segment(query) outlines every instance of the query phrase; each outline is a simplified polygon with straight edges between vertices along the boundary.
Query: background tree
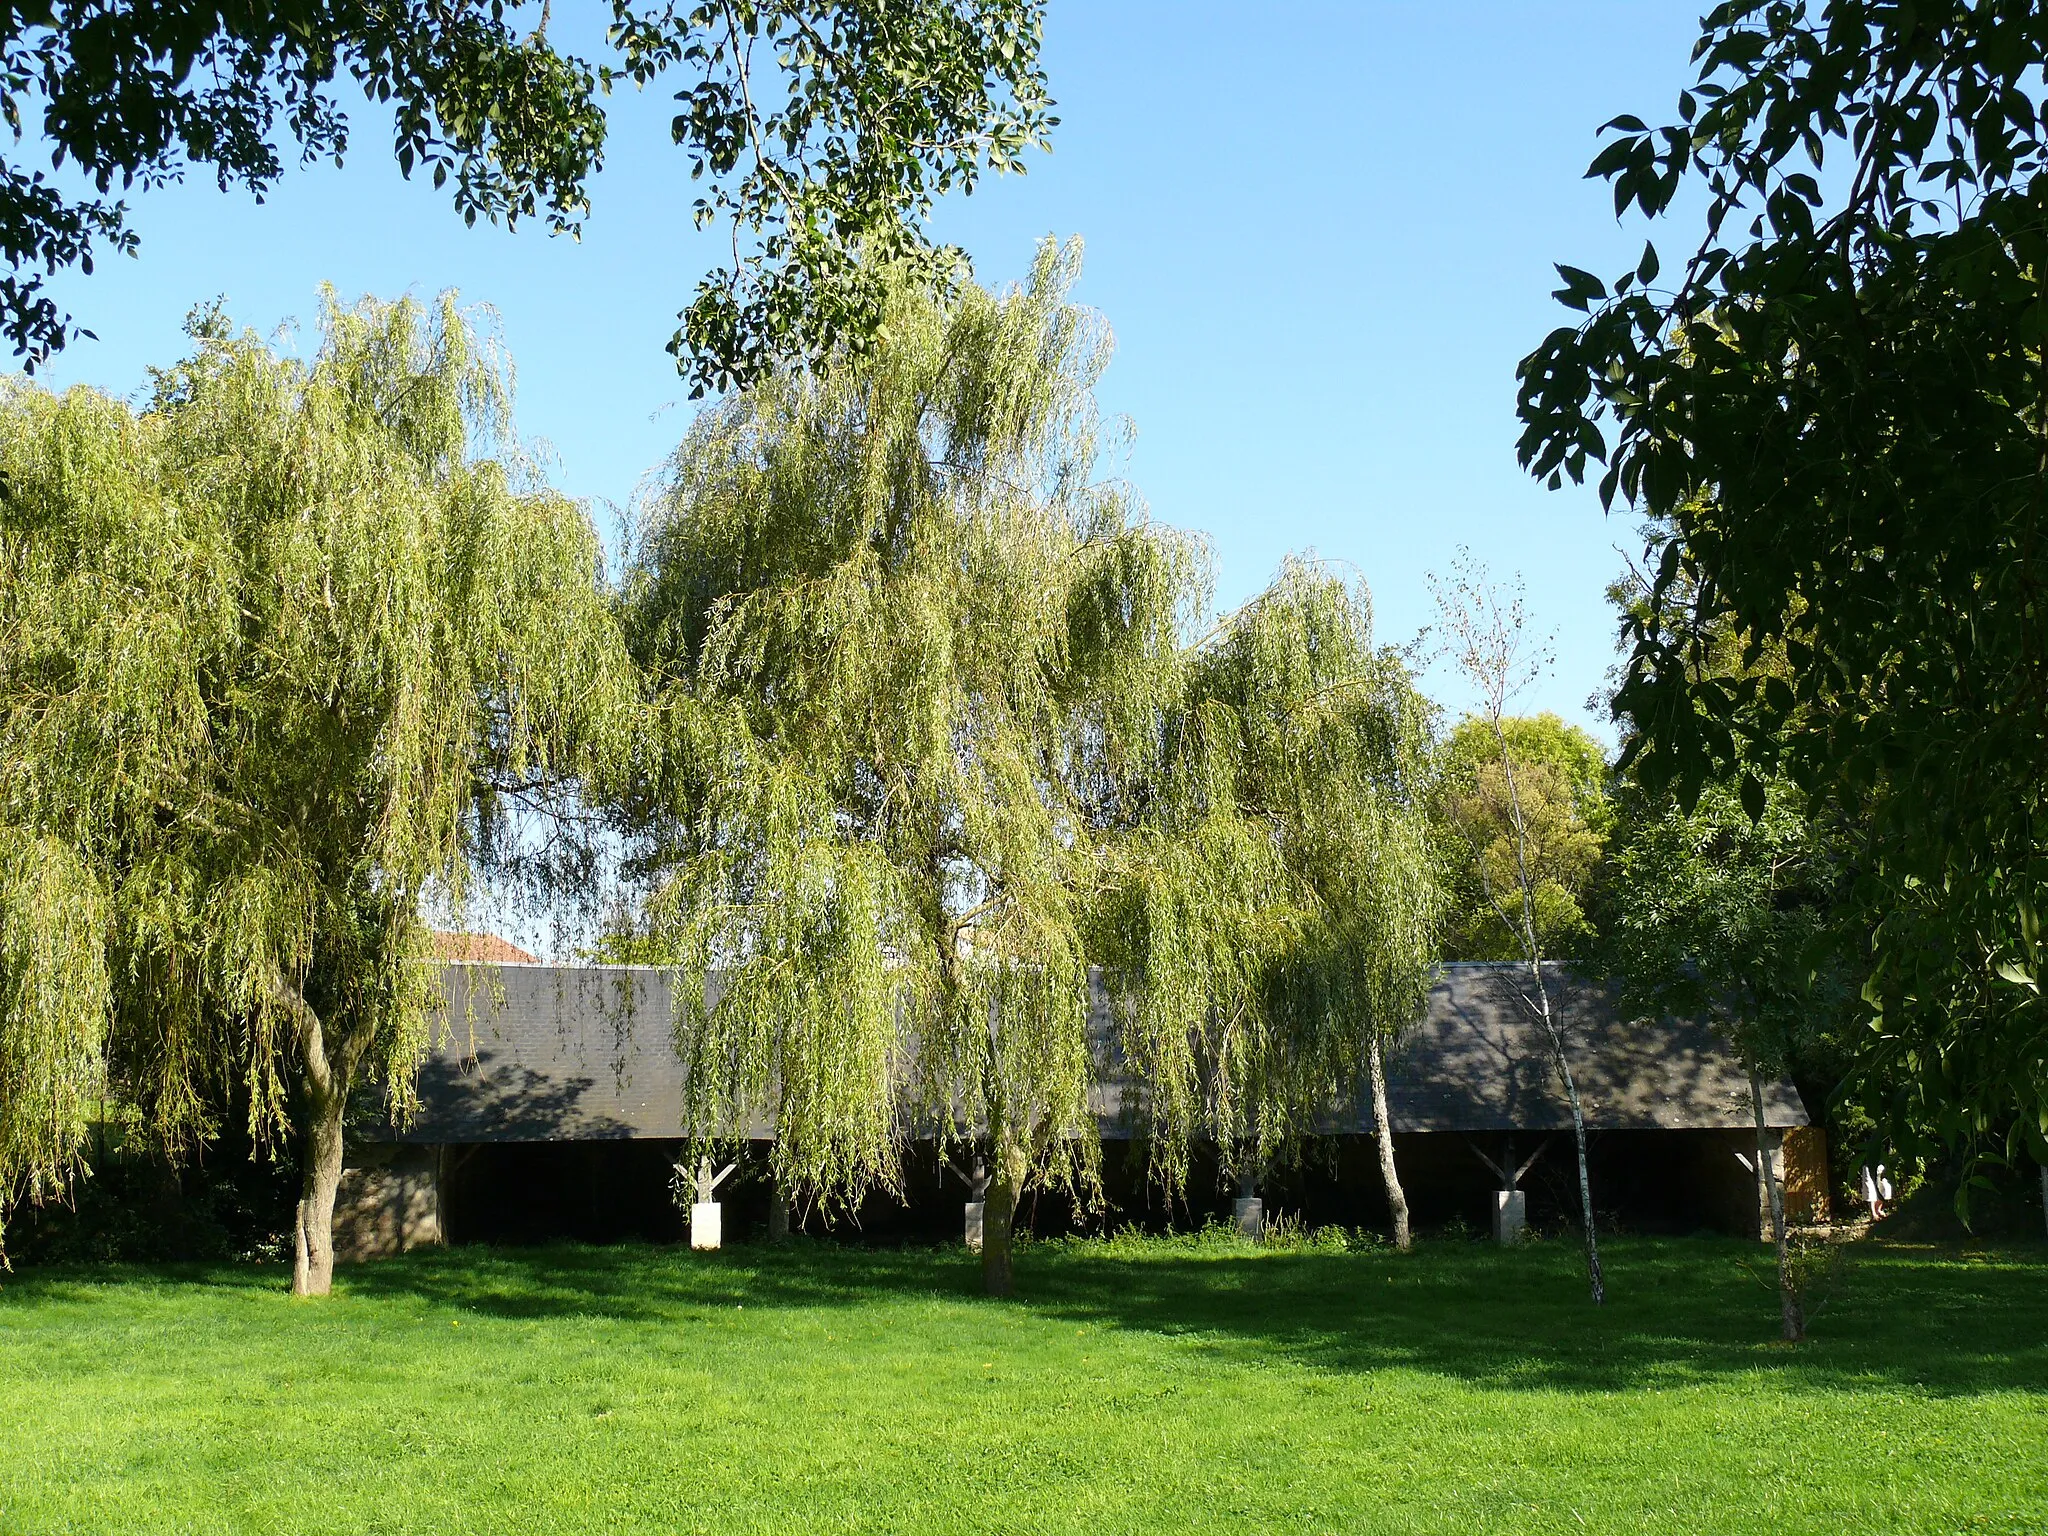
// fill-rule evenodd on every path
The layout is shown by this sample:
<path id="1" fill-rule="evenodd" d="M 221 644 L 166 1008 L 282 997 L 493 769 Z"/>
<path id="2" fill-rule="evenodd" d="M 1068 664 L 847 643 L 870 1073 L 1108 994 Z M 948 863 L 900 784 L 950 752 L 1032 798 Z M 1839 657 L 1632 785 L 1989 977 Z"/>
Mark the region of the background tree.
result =
<path id="1" fill-rule="evenodd" d="M 1752 820 L 1731 785 L 1709 782 L 1689 812 L 1670 799 L 1632 794 L 1615 851 L 1598 952 L 1633 1008 L 1710 1019 L 1735 1048 L 1748 1075 L 1755 1128 L 1759 1207 L 1768 1211 L 1777 1254 L 1784 1338 L 1795 1341 L 1805 1337 L 1804 1308 L 1788 1236 L 1782 1186 L 1771 1174 L 1762 1082 L 1785 1075 L 1818 1049 L 1857 998 L 1853 972 L 1839 946 L 1834 910 L 1846 867 L 1837 839 L 1814 818 L 1797 787 L 1780 778 L 1768 783 L 1763 814 Z"/>
<path id="2" fill-rule="evenodd" d="M 1532 824 L 1523 800 L 1521 765 L 1506 727 L 1508 703 L 1540 675 L 1548 657 L 1531 649 L 1526 634 L 1526 618 L 1519 593 L 1505 595 L 1465 552 L 1449 579 L 1436 582 L 1436 598 L 1449 654 L 1480 698 L 1478 716 L 1493 738 L 1498 775 L 1474 777 L 1475 790 L 1497 796 L 1481 813 L 1454 824 L 1461 829 L 1504 827 L 1513 884 L 1495 884 L 1493 868 L 1476 839 L 1466 842 L 1470 866 L 1485 900 L 1519 943 L 1520 984 L 1512 990 L 1519 1005 L 1542 1027 L 1564 1090 L 1572 1120 L 1590 1294 L 1596 1306 L 1605 1300 L 1590 1186 L 1584 1118 L 1560 1023 L 1552 1006 L 1543 933 L 1537 922 L 1537 898 L 1542 882 Z"/>
<path id="3" fill-rule="evenodd" d="M 1152 811 L 1156 836 L 1130 845 L 1146 864 L 1184 858 L 1236 872 L 1259 871 L 1258 881 L 1211 889 L 1211 901 L 1186 911 L 1173 902 L 1202 876 L 1174 869 L 1166 881 L 1134 862 L 1123 888 L 1135 951 L 1111 973 L 1136 983 L 1132 1005 L 1153 1015 L 1136 1036 L 1169 1054 L 1146 1063 L 1152 1145 L 1177 1149 L 1198 1126 L 1257 1163 L 1290 1154 L 1370 1086 L 1382 1169 L 1398 1247 L 1409 1247 L 1407 1207 L 1394 1158 L 1383 1071 L 1386 1045 L 1423 1012 L 1444 900 L 1427 807 L 1430 712 L 1397 654 L 1374 646 L 1369 592 L 1314 562 L 1290 560 L 1274 583 L 1218 627 L 1192 658 L 1184 701 L 1169 728 L 1164 787 Z M 1188 971 L 1197 983 L 1186 995 L 1148 981 L 1147 958 L 1162 945 L 1194 943 L 1218 952 Z"/>
<path id="4" fill-rule="evenodd" d="M 783 350 L 809 355 L 871 335 L 883 298 L 861 251 L 948 273 L 962 264 L 958 251 L 932 249 L 921 228 L 936 196 L 974 186 L 982 171 L 1013 169 L 1054 123 L 1038 58 L 1043 0 L 724 0 L 681 6 L 614 1 L 595 64 L 549 38 L 550 6 L 470 0 L 373 4 L 344 0 L 202 8 L 127 0 L 33 0 L 0 16 L 0 111 L 17 133 L 97 190 L 82 199 L 46 172 L 0 160 L 0 329 L 32 368 L 77 329 L 45 292 L 47 276 L 74 266 L 90 273 L 97 250 L 134 251 L 128 208 L 111 191 L 174 182 L 195 164 L 261 197 L 283 173 L 282 136 L 306 159 L 342 159 L 351 129 L 335 90 L 344 78 L 393 113 L 393 152 L 403 175 L 426 169 L 467 221 L 543 217 L 555 231 L 577 232 L 606 141 L 602 96 L 623 81 L 640 88 L 681 73 L 672 136 L 708 189 L 696 202 L 697 223 L 729 222 L 733 263 L 703 281 L 670 345 L 699 393 L 753 376 Z"/>
<path id="5" fill-rule="evenodd" d="M 1560 298 L 1587 318 L 1553 333 L 1521 366 L 1522 461 L 1554 484 L 1604 462 L 1600 488 L 1655 520 L 1650 601 L 1628 629 L 1633 652 L 1615 707 L 1634 722 L 1631 771 L 1690 806 L 1715 776 L 1738 781 L 1745 809 L 1760 818 L 1779 771 L 1869 831 L 1851 898 L 1875 951 L 1858 1072 L 1866 1094 L 1902 1130 L 1927 1124 L 1948 1144 L 2005 1158 L 2023 1141 L 2048 1162 L 2048 1006 L 2040 997 L 2040 915 L 2048 876 L 2041 763 L 2048 748 L 2048 645 L 2043 645 L 2043 536 L 2048 497 L 2048 368 L 2041 345 L 2048 300 L 2048 122 L 2041 109 L 2048 14 L 2024 0 L 1950 0 L 1906 7 L 1856 0 L 1742 0 L 1712 9 L 1695 52 L 1699 75 L 1665 128 L 1623 116 L 1590 172 L 1612 182 L 1617 213 L 1705 206 L 1703 235 L 1665 288 L 1655 248 L 1612 284 L 1566 266 Z M 1782 675 L 1701 666 L 1700 655 L 1724 630 L 1783 651 Z"/>
<path id="6" fill-rule="evenodd" d="M 1586 908 L 1599 876 L 1613 820 L 1606 751 L 1588 732 L 1548 714 L 1503 717 L 1498 734 L 1484 715 L 1468 717 L 1451 730 L 1439 748 L 1435 802 L 1442 844 L 1462 856 L 1451 859 L 1452 915 L 1446 929 L 1443 955 L 1462 961 L 1520 957 L 1522 937 L 1504 921 L 1486 891 L 1514 889 L 1518 846 L 1535 882 L 1532 898 L 1537 933 L 1546 954 L 1566 955 L 1592 935 Z M 1504 776 L 1512 759 L 1524 835 L 1518 840 Z"/>
<path id="7" fill-rule="evenodd" d="M 89 1098 L 110 1072 L 173 1156 L 204 1140 L 218 1084 L 240 1075 L 258 1139 L 298 1126 L 304 1184 L 296 1225 L 294 1291 L 326 1291 L 345 1106 L 358 1083 L 376 1081 L 402 1120 L 440 993 L 421 902 L 460 903 L 474 869 L 509 844 L 488 835 L 506 807 L 596 759 L 603 725 L 632 695 L 592 528 L 581 509 L 527 478 L 509 438 L 509 365 L 446 299 L 326 309 L 323 346 L 310 365 L 282 358 L 202 315 L 192 358 L 160 375 L 142 412 L 85 388 L 58 397 L 17 382 L 0 411 L 0 1081 L 0 1192 L 46 1193 L 76 1161 Z"/>

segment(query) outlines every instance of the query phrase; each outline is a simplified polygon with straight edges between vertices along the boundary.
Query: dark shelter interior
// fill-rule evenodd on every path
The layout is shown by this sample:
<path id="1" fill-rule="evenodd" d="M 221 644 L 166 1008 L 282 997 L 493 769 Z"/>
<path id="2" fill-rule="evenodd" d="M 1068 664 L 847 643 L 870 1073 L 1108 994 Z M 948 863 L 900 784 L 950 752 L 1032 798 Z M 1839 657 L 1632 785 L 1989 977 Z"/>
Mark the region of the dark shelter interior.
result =
<path id="1" fill-rule="evenodd" d="M 688 1232 L 675 1192 L 686 1145 L 680 1138 L 573 1142 L 517 1142 L 448 1147 L 443 1154 L 441 1213 L 446 1241 L 521 1244 L 561 1240 L 681 1242 Z M 1752 1155 L 1754 1143 L 1737 1131 L 1606 1131 L 1589 1137 L 1589 1166 L 1600 1221 L 1619 1230 L 1675 1234 L 1704 1230 L 1753 1231 L 1754 1175 L 1736 1154 Z M 1570 1133 L 1532 1136 L 1396 1133 L 1396 1155 L 1412 1219 L 1421 1230 L 1487 1230 L 1499 1181 L 1474 1148 L 1499 1165 L 1505 1155 L 1536 1160 L 1521 1181 L 1533 1226 L 1557 1230 L 1577 1223 L 1576 1169 Z M 1225 1175 L 1212 1148 L 1197 1152 L 1188 1191 L 1171 1197 L 1149 1177 L 1144 1145 L 1120 1140 L 1104 1143 L 1099 1197 L 1085 1206 L 1056 1190 L 1027 1194 L 1019 1225 L 1042 1237 L 1136 1227 L 1155 1232 L 1228 1220 L 1239 1183 Z M 1257 1181 L 1268 1219 L 1386 1231 L 1391 1221 L 1372 1140 L 1341 1136 L 1311 1143 L 1297 1162 Z M 791 1229 L 847 1241 L 919 1243 L 959 1240 L 967 1188 L 953 1171 L 941 1172 L 936 1148 L 928 1141 L 910 1149 L 902 1193 L 875 1192 L 853 1210 L 798 1212 Z M 773 1196 L 765 1143 L 756 1143 L 719 1191 L 728 1239 L 766 1235 Z"/>

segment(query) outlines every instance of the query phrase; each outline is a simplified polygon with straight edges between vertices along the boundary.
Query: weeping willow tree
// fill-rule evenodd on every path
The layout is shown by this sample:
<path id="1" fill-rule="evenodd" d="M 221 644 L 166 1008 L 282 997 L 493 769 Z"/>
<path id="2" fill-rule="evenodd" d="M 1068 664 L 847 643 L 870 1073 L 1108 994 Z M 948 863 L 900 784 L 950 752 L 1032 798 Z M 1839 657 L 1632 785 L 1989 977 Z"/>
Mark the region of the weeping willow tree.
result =
<path id="1" fill-rule="evenodd" d="M 1288 1157 L 1370 1087 L 1381 1165 L 1398 1245 L 1408 1247 L 1407 1209 L 1394 1160 L 1384 1081 L 1384 1045 L 1423 1010 L 1445 901 L 1426 811 L 1430 713 L 1398 655 L 1374 647 L 1369 593 L 1312 561 L 1290 560 L 1272 586 L 1219 625 L 1193 653 L 1167 738 L 1148 834 L 1127 842 L 1120 896 L 1126 947 L 1111 973 L 1130 982 L 1128 1046 L 1139 1060 L 1155 1156 L 1175 1157 L 1198 1130 L 1214 1136 L 1249 1168 Z"/>
<path id="2" fill-rule="evenodd" d="M 998 297 L 972 284 L 947 300 L 905 284 L 891 300 L 884 344 L 858 365 L 776 374 L 697 418 L 645 518 L 627 590 L 629 638 L 656 686 L 663 747 L 628 810 L 652 872 L 645 928 L 679 970 L 677 1040 L 688 1066 L 688 1114 L 699 1137 L 739 1136 L 773 1118 L 775 1176 L 797 1197 L 836 1203 L 900 1185 L 901 1144 L 912 1132 L 979 1142 L 990 1160 L 983 1262 L 991 1292 L 1011 1288 L 1011 1223 L 1019 1195 L 1033 1180 L 1087 1194 L 1097 1177 L 1089 932 L 1105 877 L 1104 838 L 1131 815 L 1126 791 L 1157 759 L 1158 724 L 1176 681 L 1178 634 L 1202 600 L 1205 567 L 1196 544 L 1149 524 L 1132 495 L 1095 474 L 1101 436 L 1091 390 L 1110 343 L 1097 319 L 1065 301 L 1080 251 L 1045 245 L 1024 288 Z"/>
<path id="3" fill-rule="evenodd" d="M 1046 245 L 1025 287 L 999 296 L 971 285 L 951 299 L 900 287 L 879 350 L 854 365 L 775 375 L 698 418 L 648 508 L 627 589 L 629 639 L 657 688 L 660 741 L 623 806 L 649 882 L 639 940 L 674 962 L 692 1134 L 711 1142 L 774 1124 L 774 1174 L 787 1189 L 831 1203 L 898 1186 L 905 1139 L 972 1140 L 988 1157 L 984 1280 L 999 1295 L 1013 1286 L 1011 1228 L 1020 1195 L 1034 1184 L 1090 1195 L 1099 1179 L 1096 1085 L 1118 1076 L 1167 1183 L 1185 1178 L 1190 1143 L 1254 1126 L 1270 1146 L 1328 1107 L 1358 1059 L 1335 1040 L 1365 988 L 1391 1019 L 1403 986 L 1391 970 L 1347 969 L 1337 952 L 1369 906 L 1317 908 L 1266 803 L 1240 803 L 1241 784 L 1299 811 L 1318 772 L 1349 773 L 1367 749 L 1350 711 L 1387 678 L 1364 641 L 1298 690 L 1295 735 L 1267 733 L 1265 626 L 1246 618 L 1200 663 L 1184 639 L 1208 607 L 1202 547 L 1148 522 L 1135 497 L 1097 474 L 1101 434 L 1091 391 L 1109 350 L 1100 322 L 1066 300 L 1080 252 Z M 1275 960 L 1301 935 L 1329 948 L 1288 990 L 1274 983 Z M 1342 816 L 1300 818 L 1295 836 L 1334 859 Z M 1304 579 L 1298 603 L 1273 610 L 1306 613 L 1328 594 Z M 1212 687 L 1199 722 L 1189 723 L 1190 688 Z M 1238 735 L 1201 732 L 1235 708 Z M 1279 1040 L 1312 1015 L 1318 1038 Z M 1224 697 L 1238 675 L 1256 700 Z"/>
<path id="4" fill-rule="evenodd" d="M 223 1103 L 244 1101 L 257 1140 L 296 1133 L 303 1178 L 292 1289 L 327 1291 L 345 1108 L 359 1084 L 380 1084 L 393 1116 L 405 1116 L 440 994 L 422 900 L 456 902 L 502 840 L 489 835 L 509 802 L 589 766 L 631 694 L 627 659 L 601 582 L 600 546 L 584 513 L 528 476 L 509 434 L 510 365 L 446 297 L 436 304 L 325 304 L 322 347 L 310 363 L 283 358 L 210 315 L 196 319 L 194 355 L 161 374 L 141 411 L 85 388 L 58 396 L 15 382 L 0 401 L 0 1191 L 40 1198 L 76 1170 L 89 1099 L 111 1078 L 173 1155 L 203 1144 Z"/>

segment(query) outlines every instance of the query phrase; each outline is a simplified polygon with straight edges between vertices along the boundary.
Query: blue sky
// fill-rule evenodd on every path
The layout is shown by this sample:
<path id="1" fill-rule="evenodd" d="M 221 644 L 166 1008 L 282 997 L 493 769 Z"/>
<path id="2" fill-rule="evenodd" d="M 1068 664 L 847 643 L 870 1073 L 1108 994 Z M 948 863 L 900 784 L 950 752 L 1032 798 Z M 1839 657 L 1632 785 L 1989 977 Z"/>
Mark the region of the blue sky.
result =
<path id="1" fill-rule="evenodd" d="M 1044 234 L 1083 236 L 1088 263 L 1076 296 L 1106 313 L 1119 345 L 1099 398 L 1137 428 L 1126 471 L 1161 519 L 1212 536 L 1225 606 L 1259 589 L 1290 550 L 1353 562 L 1373 587 L 1383 638 L 1406 642 L 1432 615 L 1426 578 L 1468 545 L 1500 575 L 1521 574 L 1537 626 L 1556 635 L 1556 667 L 1526 701 L 1613 736 L 1584 706 L 1615 654 L 1603 590 L 1637 540 L 1626 514 L 1604 519 L 1590 491 L 1546 492 L 1515 468 L 1514 365 L 1562 315 L 1549 298 L 1558 259 L 1607 273 L 1633 263 L 1643 232 L 1616 226 L 1605 188 L 1581 179 L 1600 123 L 1624 110 L 1662 119 L 1686 76 L 1696 8 L 1650 0 L 1223 6 L 1050 0 L 1045 57 L 1062 119 L 1052 155 L 939 211 L 935 232 L 968 247 L 985 282 L 1015 279 Z M 691 228 L 687 164 L 665 139 L 670 103 L 659 93 L 614 99 L 609 153 L 582 243 L 549 238 L 541 228 L 466 230 L 439 194 L 399 179 L 377 114 L 359 111 L 348 165 L 291 174 L 261 207 L 202 178 L 134 200 L 142 254 L 61 283 L 60 297 L 101 339 L 74 343 L 48 376 L 128 393 L 181 350 L 180 321 L 193 302 L 223 293 L 236 320 L 265 331 L 312 312 L 323 279 L 347 294 L 456 289 L 497 309 L 518 368 L 520 430 L 553 446 L 556 482 L 569 493 L 621 504 L 682 433 L 691 408 L 663 346 L 718 241 Z M 1454 709 L 1463 691 L 1438 668 L 1429 684 Z"/>

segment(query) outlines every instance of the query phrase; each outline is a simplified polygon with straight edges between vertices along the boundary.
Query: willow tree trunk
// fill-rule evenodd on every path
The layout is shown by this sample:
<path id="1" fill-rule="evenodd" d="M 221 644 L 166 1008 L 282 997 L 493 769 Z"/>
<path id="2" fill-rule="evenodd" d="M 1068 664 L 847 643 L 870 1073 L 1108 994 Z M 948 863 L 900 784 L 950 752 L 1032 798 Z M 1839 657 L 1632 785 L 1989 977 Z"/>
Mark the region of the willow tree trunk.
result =
<path id="1" fill-rule="evenodd" d="M 1792 1267 L 1782 1185 L 1772 1172 L 1761 1079 L 1752 1069 L 1749 1076 L 1756 1142 L 1757 1165 L 1760 1179 L 1766 1191 L 1771 1228 L 1777 1256 L 1783 1338 L 1789 1342 L 1799 1342 L 1805 1338 L 1805 1321 L 1802 1302 Z"/>
<path id="2" fill-rule="evenodd" d="M 1407 1251 L 1411 1246 L 1409 1210 L 1397 1170 L 1388 1107 L 1381 1036 L 1375 1029 L 1368 1038 L 1368 1062 L 1380 1168 L 1392 1218 L 1394 1243 L 1398 1250 Z"/>
<path id="3" fill-rule="evenodd" d="M 984 1206 L 982 1257 L 985 1295 L 1006 1298 L 1014 1293 L 1014 1221 L 1028 1160 L 1004 1128 L 998 1130 L 993 1151 L 992 1168 Z"/>
<path id="4" fill-rule="evenodd" d="M 334 1256 L 333 1241 L 333 1215 L 343 1163 L 343 1104 L 339 1095 L 330 1102 L 316 1100 L 310 1104 L 305 1131 L 302 1191 L 296 1214 L 292 1294 L 304 1296 L 325 1295 L 331 1291 Z"/>
<path id="5" fill-rule="evenodd" d="M 296 1211 L 292 1294 L 306 1296 L 330 1294 L 333 1265 L 333 1212 L 343 1165 L 343 1126 L 346 1103 L 356 1064 L 368 1042 L 362 1029 L 344 1030 L 340 1038 L 331 1042 L 322 1021 L 295 985 L 281 978 L 276 983 L 276 997 L 293 1019 L 303 1074 L 301 1089 L 304 1140 L 302 1194 Z"/>

